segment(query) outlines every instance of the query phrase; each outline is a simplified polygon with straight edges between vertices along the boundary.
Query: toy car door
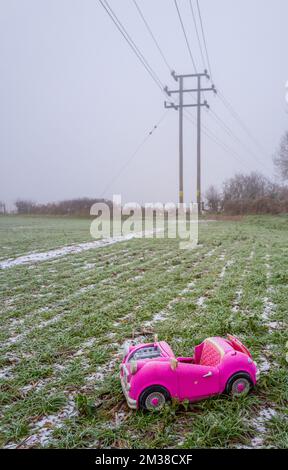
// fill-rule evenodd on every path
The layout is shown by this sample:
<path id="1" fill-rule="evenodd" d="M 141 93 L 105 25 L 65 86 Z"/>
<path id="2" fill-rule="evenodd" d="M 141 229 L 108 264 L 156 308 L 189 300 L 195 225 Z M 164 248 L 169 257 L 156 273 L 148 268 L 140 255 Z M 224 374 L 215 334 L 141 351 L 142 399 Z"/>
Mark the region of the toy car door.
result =
<path id="1" fill-rule="evenodd" d="M 217 367 L 199 365 L 183 363 L 179 362 L 177 368 L 178 390 L 178 395 L 180 400 L 188 399 L 190 401 L 196 401 L 209 396 L 219 393 L 219 371 Z"/>

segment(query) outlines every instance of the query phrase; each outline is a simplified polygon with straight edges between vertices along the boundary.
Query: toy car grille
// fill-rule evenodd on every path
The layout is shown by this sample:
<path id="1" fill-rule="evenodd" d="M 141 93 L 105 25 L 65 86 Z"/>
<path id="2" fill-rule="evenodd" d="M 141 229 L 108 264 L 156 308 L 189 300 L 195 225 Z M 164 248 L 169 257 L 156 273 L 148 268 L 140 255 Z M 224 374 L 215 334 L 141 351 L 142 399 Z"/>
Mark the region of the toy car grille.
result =
<path id="1" fill-rule="evenodd" d="M 159 347 L 155 347 L 151 346 L 153 347 L 148 347 L 142 348 L 138 350 L 130 357 L 129 362 L 132 360 L 150 359 L 158 357 L 162 356 L 161 355 L 161 354 L 158 348 Z"/>

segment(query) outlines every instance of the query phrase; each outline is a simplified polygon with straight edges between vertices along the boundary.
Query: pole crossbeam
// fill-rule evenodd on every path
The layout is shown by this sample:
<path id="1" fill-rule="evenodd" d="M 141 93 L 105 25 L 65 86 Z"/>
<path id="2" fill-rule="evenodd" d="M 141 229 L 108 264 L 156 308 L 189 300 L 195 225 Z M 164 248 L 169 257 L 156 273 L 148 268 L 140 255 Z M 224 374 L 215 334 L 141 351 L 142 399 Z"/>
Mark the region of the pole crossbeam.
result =
<path id="1" fill-rule="evenodd" d="M 168 87 L 165 87 L 164 90 L 168 95 L 169 97 L 172 93 L 173 94 L 179 93 L 179 90 L 169 90 Z M 191 89 L 187 89 L 183 90 L 183 94 L 184 93 L 190 92 L 189 93 L 193 92 L 197 92 L 199 90 L 196 88 L 189 88 Z M 215 90 L 215 86 L 211 86 L 213 87 L 203 88 L 201 88 L 202 93 L 203 92 L 208 91 L 213 91 Z"/>
<path id="2" fill-rule="evenodd" d="M 209 108 L 207 101 L 202 102 L 204 103 L 196 104 L 182 104 L 182 108 L 191 107 L 206 106 L 204 107 Z M 167 109 L 172 108 L 176 110 L 177 110 L 179 109 L 179 105 L 172 103 L 168 103 L 168 105 L 166 101 L 164 103 L 164 107 Z"/>
<path id="3" fill-rule="evenodd" d="M 184 203 L 183 162 L 183 109 L 187 107 L 197 107 L 197 192 L 196 190 L 197 198 L 198 211 L 200 215 L 202 211 L 201 188 L 201 108 L 204 106 L 209 108 L 207 101 L 201 102 L 201 93 L 211 91 L 218 93 L 214 85 L 210 87 L 201 87 L 201 77 L 210 78 L 206 69 L 203 73 L 183 74 L 176 74 L 175 70 L 170 73 L 179 84 L 179 90 L 169 90 L 167 86 L 163 89 L 169 97 L 172 94 L 179 94 L 179 103 L 176 104 L 164 102 L 164 108 L 172 108 L 179 112 L 179 203 Z M 194 104 L 185 104 L 183 99 L 186 92 L 193 93 L 197 93 L 197 102 Z M 191 78 L 197 79 L 197 88 L 184 88 L 184 79 Z"/>
<path id="4" fill-rule="evenodd" d="M 184 74 L 176 74 L 176 72 L 174 71 L 171 72 L 172 77 L 177 81 L 178 81 L 178 78 L 192 78 L 205 76 L 208 79 L 210 79 L 210 77 L 207 70 L 206 70 L 202 73 Z"/>

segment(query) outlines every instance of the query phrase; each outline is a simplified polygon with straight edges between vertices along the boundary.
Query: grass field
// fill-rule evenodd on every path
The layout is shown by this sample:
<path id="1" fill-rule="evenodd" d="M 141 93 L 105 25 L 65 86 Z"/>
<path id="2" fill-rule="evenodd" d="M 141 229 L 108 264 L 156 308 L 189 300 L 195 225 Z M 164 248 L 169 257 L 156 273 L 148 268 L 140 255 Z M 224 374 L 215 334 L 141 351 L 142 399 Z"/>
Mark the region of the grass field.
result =
<path id="1" fill-rule="evenodd" d="M 37 263 L 33 262 L 0 270 L 1 299 L 0 368 L 1 431 L 0 443 L 1 447 L 114 447 L 153 448 L 236 447 L 288 447 L 288 387 L 287 377 L 288 337 L 287 322 L 288 300 L 288 217 L 254 217 L 236 221 L 203 222 L 200 226 L 200 245 L 194 251 L 180 250 L 176 240 L 137 239 Z M 118 377 L 121 344 L 133 335 L 139 339 L 151 339 L 155 333 L 170 343 L 176 355 L 191 355 L 193 345 L 212 335 L 224 335 L 228 332 L 238 335 L 251 350 L 262 372 L 257 388 L 248 397 L 233 400 L 227 397 L 216 397 L 188 406 L 174 404 L 157 414 L 129 411 L 123 397 Z M 88 219 L 0 217 L 0 260 L 90 240 Z"/>

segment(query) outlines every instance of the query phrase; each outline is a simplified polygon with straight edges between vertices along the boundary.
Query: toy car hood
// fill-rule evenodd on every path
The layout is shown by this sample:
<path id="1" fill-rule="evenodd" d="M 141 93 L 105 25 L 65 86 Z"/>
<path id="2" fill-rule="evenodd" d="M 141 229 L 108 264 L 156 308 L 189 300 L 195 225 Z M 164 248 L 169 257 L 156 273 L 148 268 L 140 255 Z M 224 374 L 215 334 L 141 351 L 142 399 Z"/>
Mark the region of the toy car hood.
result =
<path id="1" fill-rule="evenodd" d="M 135 345 L 131 344 L 131 342 L 126 342 L 123 347 L 123 355 L 125 362 L 129 362 L 133 360 L 140 360 L 162 358 L 174 358 L 175 356 L 171 348 L 167 342 L 163 341 L 151 343 L 146 343 Z"/>

